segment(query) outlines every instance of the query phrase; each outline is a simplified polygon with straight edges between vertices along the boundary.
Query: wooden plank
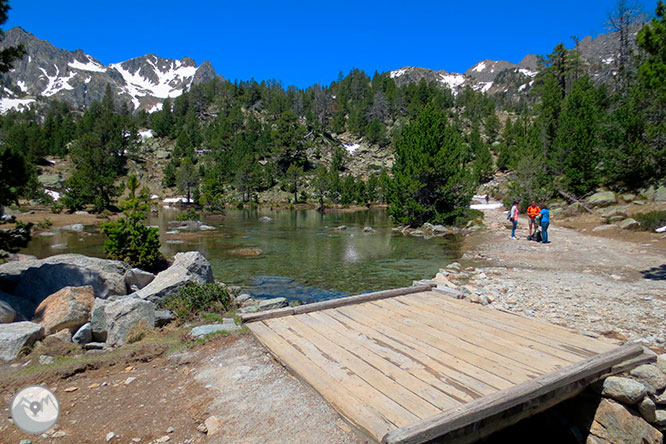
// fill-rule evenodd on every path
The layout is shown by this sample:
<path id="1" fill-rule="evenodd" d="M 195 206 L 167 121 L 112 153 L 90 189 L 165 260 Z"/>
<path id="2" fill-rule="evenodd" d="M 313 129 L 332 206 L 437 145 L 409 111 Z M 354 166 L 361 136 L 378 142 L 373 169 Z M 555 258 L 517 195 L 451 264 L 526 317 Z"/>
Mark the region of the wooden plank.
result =
<path id="1" fill-rule="evenodd" d="M 409 358 L 418 365 L 422 365 L 427 371 L 435 373 L 444 383 L 466 390 L 472 397 L 477 398 L 511 386 L 511 382 L 496 376 L 486 370 L 472 366 L 452 355 L 429 345 L 418 341 L 398 331 L 391 331 L 390 327 L 383 329 L 374 325 L 371 321 L 365 320 L 361 323 L 337 310 L 332 310 L 325 314 L 343 323 L 347 324 L 370 337 L 381 347 L 386 347 Z"/>
<path id="2" fill-rule="evenodd" d="M 347 420 L 356 427 L 364 431 L 378 440 L 389 431 L 397 427 L 373 408 L 366 400 L 360 399 L 354 393 L 339 385 L 331 376 L 309 361 L 307 357 L 294 348 L 278 335 L 272 331 L 262 322 L 257 322 L 248 326 L 258 339 L 276 358 L 281 363 L 293 374 L 310 385 L 317 391 Z"/>
<path id="3" fill-rule="evenodd" d="M 382 339 L 376 340 L 379 335 L 376 331 L 369 334 L 369 328 L 352 329 L 348 323 L 344 323 L 331 316 L 333 311 L 327 311 L 308 314 L 318 322 L 334 323 L 342 339 L 340 343 L 346 347 L 351 347 L 364 358 L 370 355 L 378 357 L 393 365 L 397 370 L 411 375 L 431 387 L 436 405 L 441 408 L 445 408 L 436 402 L 442 397 L 454 403 L 450 407 L 481 397 L 483 395 L 465 386 L 463 382 L 444 378 L 425 363 L 415 359 L 400 348 L 393 347 Z M 485 384 L 483 393 L 487 394 L 497 390 Z M 467 381 L 470 377 L 456 372 L 457 377 Z M 449 378 L 452 368 L 446 368 Z M 480 381 L 474 381 L 475 385 Z"/>
<path id="4" fill-rule="evenodd" d="M 499 381 L 504 380 L 514 384 L 522 382 L 529 378 L 525 375 L 506 368 L 495 362 L 441 338 L 438 333 L 432 334 L 422 334 L 417 331 L 418 325 L 409 326 L 409 336 L 399 329 L 404 326 L 397 323 L 396 315 L 386 316 L 385 319 L 381 319 L 368 312 L 362 304 L 354 307 L 342 307 L 337 310 L 361 323 L 372 323 L 373 327 L 389 336 L 398 338 L 402 341 L 416 341 L 420 350 L 425 351 L 433 348 L 437 354 L 442 354 L 456 360 L 457 368 L 465 368 L 464 372 L 470 375 L 482 373 L 487 376 L 489 383 L 495 384 Z"/>
<path id="5" fill-rule="evenodd" d="M 395 308 L 390 310 L 384 307 L 380 314 L 378 308 L 363 304 L 353 308 L 378 318 L 383 322 L 389 321 L 409 330 L 411 335 L 422 340 L 428 344 L 436 345 L 441 349 L 446 350 L 466 361 L 486 368 L 493 373 L 517 383 L 540 376 L 542 373 L 530 366 L 508 359 L 493 351 L 484 348 L 470 341 L 466 341 L 455 332 L 447 333 L 423 323 L 409 314 L 405 314 Z"/>
<path id="6" fill-rule="evenodd" d="M 382 443 L 389 444 L 419 444 L 443 436 L 456 430 L 477 422 L 549 393 L 556 391 L 576 382 L 596 374 L 601 374 L 615 365 L 642 353 L 642 347 L 636 344 L 629 344 L 599 355 L 579 363 L 573 364 L 557 371 L 485 397 L 402 428 L 390 432 L 382 439 Z"/>
<path id="7" fill-rule="evenodd" d="M 547 363 L 545 370 L 554 370 L 553 366 L 559 367 L 580 361 L 582 356 L 566 350 L 560 350 L 555 345 L 560 341 L 554 341 L 547 345 L 530 338 L 526 338 L 507 329 L 497 327 L 491 323 L 462 316 L 455 312 L 440 310 L 434 311 L 433 304 L 422 302 L 414 298 L 403 297 L 390 300 L 391 303 L 406 305 L 407 309 L 415 313 L 422 312 L 424 317 L 429 316 L 432 320 L 432 316 L 437 316 L 440 323 L 444 318 L 447 325 L 475 333 L 485 339 L 479 343 L 487 348 L 495 349 L 499 352 L 503 349 L 508 348 L 513 352 L 519 353 L 523 358 L 518 360 L 523 363 L 525 358 L 534 364 Z"/>
<path id="8" fill-rule="evenodd" d="M 271 329 L 304 355 L 319 369 L 330 376 L 329 386 L 335 388 L 339 387 L 347 389 L 363 402 L 372 405 L 383 419 L 399 427 L 418 421 L 420 418 L 368 383 L 360 376 L 325 353 L 309 340 L 302 337 L 284 324 L 285 320 L 292 318 L 282 318 L 264 321 L 267 327 Z M 319 389 L 319 385 L 314 387 Z"/>
<path id="9" fill-rule="evenodd" d="M 369 386 L 374 388 L 404 408 L 409 415 L 404 414 L 400 417 L 390 418 L 395 425 L 410 424 L 414 415 L 419 419 L 425 418 L 441 411 L 438 407 L 402 385 L 380 369 L 374 367 L 348 351 L 328 338 L 323 332 L 311 327 L 301 315 L 277 320 L 269 326 L 281 335 L 285 328 L 289 328 L 299 334 L 326 355 L 330 357 L 361 378 Z"/>
<path id="10" fill-rule="evenodd" d="M 371 301 L 419 292 L 429 291 L 433 285 L 421 285 L 419 286 L 406 287 L 363 294 L 343 298 L 339 298 L 315 303 L 307 304 L 295 307 L 287 307 L 279 309 L 269 310 L 263 312 L 242 314 L 241 318 L 244 323 L 248 323 L 257 321 L 277 318 L 296 314 L 300 314 L 348 305 Z"/>
<path id="11" fill-rule="evenodd" d="M 581 356 L 588 357 L 611 350 L 618 345 L 603 340 L 586 337 L 574 331 L 533 319 L 505 313 L 473 304 L 466 301 L 456 300 L 442 296 L 433 292 L 421 293 L 414 296 L 430 303 L 439 304 L 443 309 L 456 312 L 462 316 L 473 318 L 483 317 L 484 322 L 494 322 L 499 328 L 506 328 L 528 337 L 538 337 L 543 339 L 544 343 L 555 340 L 566 340 L 566 349 L 572 352 L 581 354 Z"/>
<path id="12" fill-rule="evenodd" d="M 453 398 L 439 388 L 444 384 L 431 374 L 424 372 L 420 372 L 416 369 L 405 370 L 384 357 L 377 354 L 371 346 L 367 346 L 370 341 L 357 334 L 349 334 L 348 330 L 336 321 L 321 312 L 315 312 L 309 314 L 299 315 L 297 319 L 317 330 L 323 335 L 366 363 L 380 371 L 403 387 L 431 404 L 440 410 L 456 407 L 461 404 L 460 399 Z M 463 392 L 459 392 L 463 396 L 467 396 L 468 400 L 475 399 Z M 418 378 L 416 374 L 420 375 L 424 379 Z"/>

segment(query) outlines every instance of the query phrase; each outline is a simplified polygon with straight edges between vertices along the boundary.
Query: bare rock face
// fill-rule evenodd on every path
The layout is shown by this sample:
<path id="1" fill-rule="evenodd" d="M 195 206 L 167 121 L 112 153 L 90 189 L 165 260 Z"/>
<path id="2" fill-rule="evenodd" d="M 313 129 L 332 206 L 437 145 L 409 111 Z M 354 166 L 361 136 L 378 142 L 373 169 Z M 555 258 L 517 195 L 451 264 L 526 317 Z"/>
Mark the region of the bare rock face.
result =
<path id="1" fill-rule="evenodd" d="M 178 294 L 179 290 L 191 282 L 202 284 L 210 283 L 214 282 L 211 265 L 205 257 L 197 251 L 190 251 L 192 252 L 179 253 L 175 255 L 174 263 L 167 269 L 157 274 L 154 280 L 143 288 L 134 293 L 135 296 L 153 302 L 159 301 L 164 298 Z"/>
<path id="2" fill-rule="evenodd" d="M 663 439 L 663 434 L 653 427 L 639 415 L 629 410 L 625 406 L 607 399 L 603 399 L 600 403 L 595 415 L 594 420 L 590 428 L 590 435 L 587 441 L 589 443 L 602 444 L 633 444 L 637 443 L 646 444 L 661 444 Z"/>
<path id="3" fill-rule="evenodd" d="M 94 304 L 94 291 L 92 286 L 85 286 L 81 287 L 66 287 L 48 297 L 37 307 L 33 321 L 43 326 L 47 335 L 67 328 L 73 334 L 90 319 L 90 313 Z"/>
<path id="4" fill-rule="evenodd" d="M 90 285 L 93 289 L 96 297 L 105 299 L 111 296 L 127 294 L 125 275 L 131 268 L 123 262 L 89 257 L 75 254 L 63 254 L 49 257 L 41 260 L 32 260 L 16 262 L 10 262 L 0 265 L 0 289 L 37 305 L 50 295 L 68 286 L 78 287 Z"/>
<path id="5" fill-rule="evenodd" d="M 125 344 L 128 335 L 132 329 L 142 324 L 147 328 L 153 328 L 155 324 L 155 305 L 151 302 L 132 297 L 121 298 L 107 304 L 104 308 L 106 318 L 107 334 L 107 344 L 111 346 L 119 346 Z"/>
<path id="6" fill-rule="evenodd" d="M 44 330 L 42 326 L 31 322 L 24 321 L 22 322 L 16 322 L 8 324 L 0 324 L 0 360 L 6 361 L 10 361 L 16 358 L 23 347 L 31 345 L 36 341 L 44 338 Z"/>

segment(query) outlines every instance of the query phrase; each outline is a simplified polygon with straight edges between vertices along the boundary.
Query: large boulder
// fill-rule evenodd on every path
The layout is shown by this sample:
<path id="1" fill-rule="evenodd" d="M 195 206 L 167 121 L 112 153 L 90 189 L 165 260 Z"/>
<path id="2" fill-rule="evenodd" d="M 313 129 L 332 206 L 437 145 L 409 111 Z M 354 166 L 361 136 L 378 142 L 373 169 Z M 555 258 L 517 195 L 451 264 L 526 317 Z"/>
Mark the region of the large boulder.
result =
<path id="1" fill-rule="evenodd" d="M 655 192 L 653 196 L 654 200 L 660 202 L 665 202 L 666 200 L 666 187 L 662 186 L 660 186 Z"/>
<path id="2" fill-rule="evenodd" d="M 133 328 L 144 326 L 148 328 L 154 328 L 155 322 L 155 305 L 151 302 L 133 297 L 127 297 L 118 299 L 107 304 L 104 310 L 106 318 L 107 334 L 107 345 L 114 346 L 119 346 L 125 343 L 128 335 Z"/>
<path id="3" fill-rule="evenodd" d="M 617 199 L 615 194 L 611 191 L 600 191 L 588 197 L 587 202 L 590 206 L 597 207 L 602 207 L 612 205 L 617 203 Z"/>
<path id="4" fill-rule="evenodd" d="M 24 298 L 20 298 L 0 291 L 0 306 L 4 305 L 11 307 L 15 314 L 15 317 L 13 321 L 26 321 L 31 319 L 35 309 L 35 304 Z M 0 307 L 0 313 L 2 310 Z"/>
<path id="5" fill-rule="evenodd" d="M 633 444 L 637 443 L 646 444 L 662 444 L 663 434 L 653 427 L 639 415 L 631 411 L 622 405 L 607 399 L 602 399 L 596 411 L 594 420 L 589 430 L 590 435 L 587 442 L 601 443 L 606 444 Z"/>
<path id="6" fill-rule="evenodd" d="M 0 324 L 6 323 L 10 323 L 14 321 L 16 317 L 16 312 L 8 302 L 0 300 Z"/>
<path id="7" fill-rule="evenodd" d="M 133 294 L 136 297 L 154 302 L 158 301 L 164 298 L 177 295 L 180 289 L 191 282 L 202 284 L 210 283 L 214 282 L 211 265 L 205 257 L 197 251 L 181 253 L 176 254 L 173 264 L 167 269 L 159 273 L 151 283 Z"/>
<path id="8" fill-rule="evenodd" d="M 26 321 L 21 322 L 16 322 L 8 324 L 0 324 L 0 360 L 6 361 L 10 361 L 16 358 L 23 347 L 31 345 L 44 337 L 44 330 L 41 325 Z"/>
<path id="9" fill-rule="evenodd" d="M 41 302 L 35 311 L 35 316 L 32 321 L 43 326 L 47 335 L 67 328 L 73 334 L 90 319 L 90 313 L 94 304 L 94 292 L 92 286 L 85 286 L 83 287 L 66 287 L 59 291 L 49 296 Z"/>
<path id="10" fill-rule="evenodd" d="M 63 254 L 49 257 L 45 259 L 13 262 L 0 265 L 0 289 L 21 298 L 26 298 L 36 305 L 42 302 L 45 298 L 67 286 L 92 286 L 96 297 L 105 299 L 114 295 L 126 295 L 125 275 L 131 268 L 123 262 L 96 258 L 73 254 Z"/>

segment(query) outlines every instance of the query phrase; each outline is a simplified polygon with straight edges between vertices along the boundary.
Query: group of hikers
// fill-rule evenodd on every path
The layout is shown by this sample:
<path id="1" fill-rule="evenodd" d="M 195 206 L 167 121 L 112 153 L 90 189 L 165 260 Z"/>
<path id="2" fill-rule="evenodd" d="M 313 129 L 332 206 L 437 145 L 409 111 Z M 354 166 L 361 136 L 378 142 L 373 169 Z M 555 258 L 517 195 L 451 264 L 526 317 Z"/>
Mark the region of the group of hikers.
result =
<path id="1" fill-rule="evenodd" d="M 529 233 L 528 240 L 533 240 L 546 244 L 551 242 L 548 239 L 548 229 L 550 221 L 550 212 L 545 203 L 540 206 L 538 206 L 534 200 L 527 209 L 527 213 L 529 222 Z M 517 240 L 515 233 L 517 227 L 519 211 L 519 201 L 514 201 L 507 219 L 512 221 L 512 230 L 511 239 Z"/>

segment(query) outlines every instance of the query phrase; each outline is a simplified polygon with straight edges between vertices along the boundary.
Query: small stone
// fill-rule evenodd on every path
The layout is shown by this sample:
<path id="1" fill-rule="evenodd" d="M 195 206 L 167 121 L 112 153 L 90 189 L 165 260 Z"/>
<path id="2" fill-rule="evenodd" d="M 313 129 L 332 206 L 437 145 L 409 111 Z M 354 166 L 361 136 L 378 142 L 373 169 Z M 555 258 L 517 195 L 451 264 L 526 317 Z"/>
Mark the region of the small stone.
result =
<path id="1" fill-rule="evenodd" d="M 655 398 L 655 403 L 658 405 L 666 405 L 666 392 L 663 393 Z"/>
<path id="2" fill-rule="evenodd" d="M 203 423 L 202 423 L 198 425 L 197 428 L 198 431 L 203 434 L 207 434 L 208 431 L 206 425 Z"/>
<path id="3" fill-rule="evenodd" d="M 64 389 L 64 391 L 68 393 L 77 391 L 79 388 L 75 386 L 71 386 Z"/>
<path id="4" fill-rule="evenodd" d="M 50 436 L 53 438 L 62 438 L 66 436 L 66 433 L 63 431 L 56 431 Z"/>
<path id="5" fill-rule="evenodd" d="M 129 385 L 131 383 L 136 380 L 136 377 L 128 377 L 124 382 L 125 385 Z"/>
<path id="6" fill-rule="evenodd" d="M 91 342 L 86 344 L 82 347 L 86 350 L 101 350 L 105 348 L 105 343 L 101 342 Z"/>
<path id="7" fill-rule="evenodd" d="M 130 371 L 134 369 L 134 367 L 133 366 L 129 366 L 124 369 L 126 371 Z"/>
<path id="8" fill-rule="evenodd" d="M 90 389 L 99 387 L 101 385 L 98 383 L 93 383 L 88 386 L 89 390 Z"/>
<path id="9" fill-rule="evenodd" d="M 205 426 L 207 430 L 207 435 L 212 436 L 221 431 L 223 423 L 221 418 L 215 416 L 211 416 L 205 420 Z"/>
<path id="10" fill-rule="evenodd" d="M 171 438 L 167 435 L 165 435 L 159 438 L 154 441 L 156 443 L 164 443 L 169 441 L 170 439 Z"/>
<path id="11" fill-rule="evenodd" d="M 638 405 L 639 411 L 646 420 L 651 423 L 656 423 L 656 408 L 655 404 L 649 397 L 645 397 Z"/>
<path id="12" fill-rule="evenodd" d="M 32 441 L 31 440 L 25 439 L 26 440 L 22 440 L 18 443 L 21 444 L 32 444 Z"/>
<path id="13" fill-rule="evenodd" d="M 659 367 L 662 372 L 666 374 L 666 354 L 662 354 L 657 357 L 657 366 Z"/>
<path id="14" fill-rule="evenodd" d="M 141 438 L 137 437 L 133 438 L 132 437 L 132 441 L 136 443 L 140 442 L 141 440 Z"/>
<path id="15" fill-rule="evenodd" d="M 167 429 L 167 433 L 169 434 L 174 433 L 175 430 L 174 427 L 170 427 Z"/>
<path id="16" fill-rule="evenodd" d="M 656 424 L 660 426 L 666 426 L 666 410 L 657 410 L 656 413 Z"/>
<path id="17" fill-rule="evenodd" d="M 632 379 L 621 377 L 612 376 L 604 379 L 601 395 L 605 396 L 627 404 L 635 404 L 645 397 L 647 389 L 644 385 L 639 382 Z"/>
<path id="18" fill-rule="evenodd" d="M 116 436 L 116 434 L 114 432 L 110 432 L 106 434 L 106 438 L 105 438 L 107 442 L 115 438 Z"/>
<path id="19" fill-rule="evenodd" d="M 44 355 L 40 355 L 39 358 L 39 364 L 41 365 L 45 365 L 50 364 L 54 362 L 54 358 L 52 356 Z"/>
<path id="20" fill-rule="evenodd" d="M 657 366 L 649 364 L 645 364 L 631 370 L 630 375 L 638 379 L 647 386 L 649 394 L 653 394 L 666 388 L 666 376 Z"/>

